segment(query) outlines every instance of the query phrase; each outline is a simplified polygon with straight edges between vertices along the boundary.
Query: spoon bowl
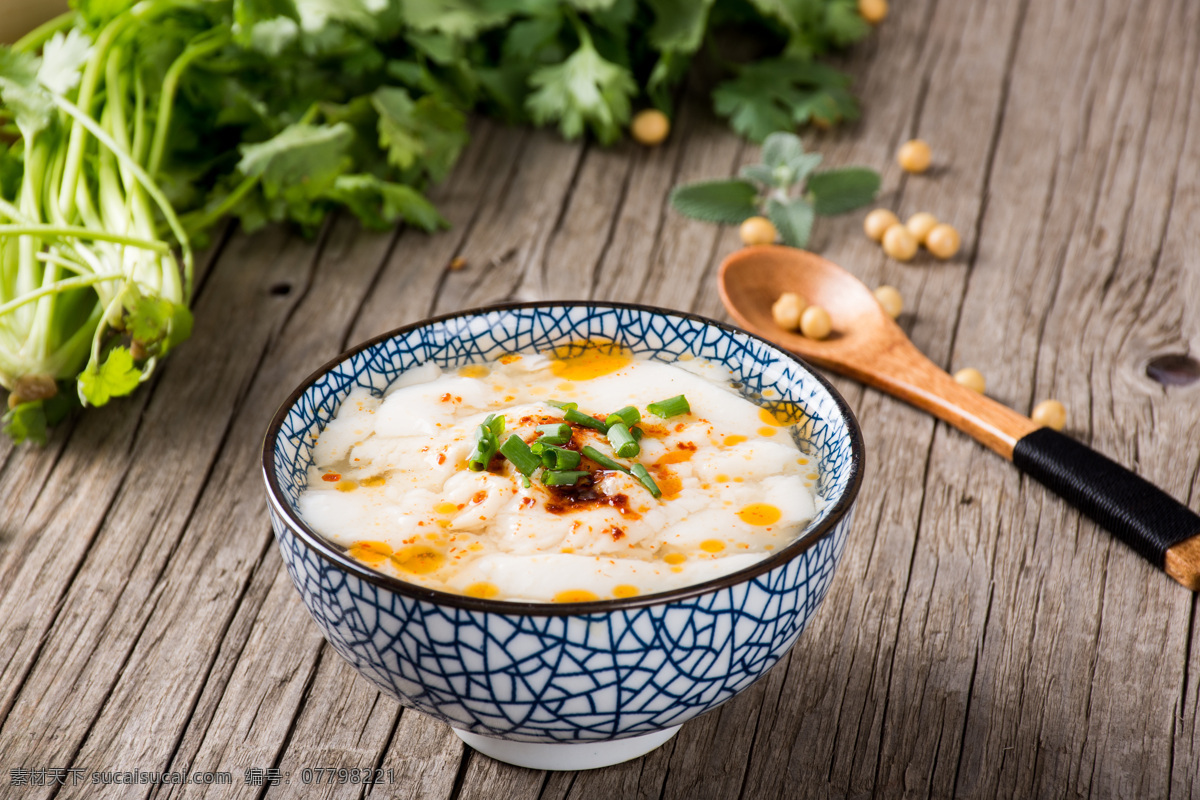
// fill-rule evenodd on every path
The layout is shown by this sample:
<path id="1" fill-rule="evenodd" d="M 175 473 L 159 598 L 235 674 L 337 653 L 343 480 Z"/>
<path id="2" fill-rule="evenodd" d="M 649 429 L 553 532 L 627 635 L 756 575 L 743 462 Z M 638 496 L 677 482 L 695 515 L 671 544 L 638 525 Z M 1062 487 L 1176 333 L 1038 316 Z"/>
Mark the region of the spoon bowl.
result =
<path id="1" fill-rule="evenodd" d="M 1139 476 L 1092 449 L 958 383 L 917 349 L 861 282 L 833 262 L 809 252 L 781 246 L 753 246 L 737 251 L 722 263 L 719 274 L 719 295 L 730 314 L 742 327 L 797 354 L 820 367 L 846 375 L 906 401 L 961 430 L 999 454 L 1109 530 L 1181 584 L 1195 591 L 1200 590 L 1200 516 Z M 775 300 L 784 292 L 794 292 L 830 313 L 832 334 L 824 340 L 814 340 L 776 326 L 770 309 Z"/>
<path id="2" fill-rule="evenodd" d="M 766 246 L 747 248 L 730 257 L 722 266 L 719 280 L 722 301 L 739 324 L 761 334 L 768 332 L 771 339 L 818 365 L 835 370 L 847 362 L 852 362 L 856 353 L 889 344 L 896 345 L 906 338 L 904 333 L 883 310 L 867 287 L 847 272 L 831 262 L 812 253 L 781 247 Z M 827 339 L 818 341 L 779 327 L 774 323 L 771 306 L 783 291 L 794 291 L 810 303 L 826 308 L 833 323 L 833 331 Z"/>
<path id="3" fill-rule="evenodd" d="M 781 246 L 759 246 L 742 249 L 725 260 L 719 274 L 719 293 L 730 315 L 743 327 L 798 354 L 818 366 L 835 371 L 904 399 L 967 433 L 1011 461 L 1015 442 L 1037 428 L 1032 420 L 959 384 L 913 346 L 901 328 L 885 313 L 871 291 L 855 277 L 831 261 L 809 252 Z M 810 303 L 825 308 L 832 321 L 832 334 L 824 340 L 815 340 L 777 326 L 771 312 L 771 304 L 784 292 L 796 292 Z"/>

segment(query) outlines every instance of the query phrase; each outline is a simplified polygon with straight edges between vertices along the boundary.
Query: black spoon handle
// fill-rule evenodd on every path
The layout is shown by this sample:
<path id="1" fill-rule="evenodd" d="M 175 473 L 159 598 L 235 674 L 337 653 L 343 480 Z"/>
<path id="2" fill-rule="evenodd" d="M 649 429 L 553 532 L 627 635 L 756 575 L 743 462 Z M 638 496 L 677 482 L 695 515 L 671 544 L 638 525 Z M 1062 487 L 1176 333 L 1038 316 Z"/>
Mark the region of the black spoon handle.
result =
<path id="1" fill-rule="evenodd" d="M 1194 591 L 1200 589 L 1200 563 L 1184 570 L 1182 575 L 1171 567 L 1178 559 L 1168 559 L 1169 552 L 1200 535 L 1200 516 L 1157 487 L 1089 447 L 1049 428 L 1040 428 L 1019 439 L 1013 449 L 1013 462 L 1019 469 L 1036 479 L 1099 524 L 1112 532 L 1148 560 Z"/>

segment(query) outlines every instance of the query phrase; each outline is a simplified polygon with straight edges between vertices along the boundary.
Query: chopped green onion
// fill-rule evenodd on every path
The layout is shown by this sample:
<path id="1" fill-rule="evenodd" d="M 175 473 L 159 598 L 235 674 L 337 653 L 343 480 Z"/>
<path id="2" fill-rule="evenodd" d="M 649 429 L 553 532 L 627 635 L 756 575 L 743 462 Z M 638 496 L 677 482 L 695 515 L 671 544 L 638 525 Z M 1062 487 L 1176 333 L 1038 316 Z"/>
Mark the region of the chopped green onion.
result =
<path id="1" fill-rule="evenodd" d="M 498 450 L 498 443 L 496 435 L 485 424 L 481 424 L 476 430 L 474 447 L 468 457 L 468 466 L 470 470 L 478 472 L 486 470 L 491 460 Z"/>
<path id="2" fill-rule="evenodd" d="M 623 423 L 628 427 L 636 425 L 641 419 L 640 414 L 636 408 L 632 406 L 627 406 L 607 416 L 605 421 L 607 425 L 611 426 L 617 423 Z"/>
<path id="3" fill-rule="evenodd" d="M 644 437 L 644 433 L 640 427 L 635 426 L 630 428 L 630 432 L 635 441 L 639 441 Z"/>
<path id="4" fill-rule="evenodd" d="M 606 432 L 608 427 L 605 423 L 598 420 L 591 416 L 582 413 L 575 409 L 567 409 L 564 414 L 564 418 L 569 422 L 592 428 L 601 432 Z"/>
<path id="5" fill-rule="evenodd" d="M 661 418 L 667 418 L 690 413 L 690 405 L 683 394 L 660 401 L 648 404 L 647 411 Z"/>
<path id="6" fill-rule="evenodd" d="M 544 442 L 540 440 L 535 440 L 530 446 L 531 452 L 536 455 L 540 456 L 548 445 Z"/>
<path id="7" fill-rule="evenodd" d="M 573 485 L 577 484 L 579 480 L 592 474 L 586 471 L 558 471 L 544 470 L 542 474 L 542 482 L 548 486 L 556 486 Z"/>
<path id="8" fill-rule="evenodd" d="M 480 426 L 489 430 L 494 436 L 498 437 L 505 432 L 505 415 L 490 414 Z"/>
<path id="9" fill-rule="evenodd" d="M 634 464 L 631 471 L 634 477 L 637 477 L 639 480 L 651 494 L 656 499 L 660 498 L 662 493 L 658 486 L 654 480 L 643 465 L 639 464 Z"/>
<path id="10" fill-rule="evenodd" d="M 513 433 L 498 450 L 516 467 L 521 474 L 528 476 L 542 464 L 541 458 L 535 455 L 521 437 Z"/>
<path id="11" fill-rule="evenodd" d="M 577 467 L 582 457 L 579 452 L 547 444 L 543 449 L 541 455 L 541 464 L 548 469 L 563 470 L 571 470 Z"/>
<path id="12" fill-rule="evenodd" d="M 617 422 L 609 427 L 606 435 L 617 456 L 624 458 L 634 458 L 640 453 L 640 445 L 633 437 L 625 423 Z"/>
<path id="13" fill-rule="evenodd" d="M 534 430 L 540 435 L 537 441 L 547 445 L 558 445 L 567 443 L 571 439 L 572 433 L 570 426 L 564 423 L 554 423 L 556 424 L 539 425 Z"/>
<path id="14" fill-rule="evenodd" d="M 570 410 L 574 410 L 578 408 L 578 404 L 573 402 L 564 402 L 551 399 L 547 401 L 548 404 L 565 411 Z"/>
<path id="15" fill-rule="evenodd" d="M 631 472 L 629 468 L 597 450 L 593 447 L 589 445 L 582 448 L 582 454 L 598 464 L 605 469 L 621 471 L 627 473 Z"/>

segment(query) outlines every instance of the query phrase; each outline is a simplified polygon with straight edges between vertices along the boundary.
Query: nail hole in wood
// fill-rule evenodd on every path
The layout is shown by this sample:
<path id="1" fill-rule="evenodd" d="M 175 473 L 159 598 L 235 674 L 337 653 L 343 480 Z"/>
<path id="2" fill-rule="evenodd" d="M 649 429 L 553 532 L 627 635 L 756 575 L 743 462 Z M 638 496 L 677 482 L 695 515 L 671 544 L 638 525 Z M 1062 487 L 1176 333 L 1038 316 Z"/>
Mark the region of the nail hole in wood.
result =
<path id="1" fill-rule="evenodd" d="M 292 288 L 291 283 L 279 282 L 270 287 L 269 291 L 272 296 L 286 296 L 291 292 Z"/>
<path id="2" fill-rule="evenodd" d="M 1146 373 L 1148 377 L 1165 386 L 1187 386 L 1200 380 L 1200 363 L 1195 358 L 1188 355 L 1176 354 L 1170 354 L 1156 357 L 1147 362 Z"/>

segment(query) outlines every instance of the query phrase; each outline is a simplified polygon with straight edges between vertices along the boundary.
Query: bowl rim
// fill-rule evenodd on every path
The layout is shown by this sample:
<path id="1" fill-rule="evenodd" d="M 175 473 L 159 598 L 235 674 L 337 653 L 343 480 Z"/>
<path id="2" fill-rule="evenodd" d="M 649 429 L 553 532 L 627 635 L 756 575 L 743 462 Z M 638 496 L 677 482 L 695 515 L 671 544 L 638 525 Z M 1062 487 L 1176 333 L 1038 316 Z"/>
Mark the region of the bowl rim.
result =
<path id="1" fill-rule="evenodd" d="M 366 582 L 416 600 L 478 612 L 517 616 L 552 617 L 580 616 L 638 609 L 688 600 L 752 580 L 792 561 L 831 533 L 851 508 L 860 489 L 865 451 L 859 423 L 841 394 L 815 369 L 793 353 L 749 331 L 698 314 L 628 302 L 579 300 L 505 302 L 432 316 L 374 336 L 338 354 L 305 377 L 276 410 L 267 429 L 262 446 L 262 466 L 270 504 L 295 536 L 324 560 Z M 301 396 L 320 378 L 358 353 L 418 329 L 456 319 L 514 310 L 581 307 L 630 310 L 664 316 L 673 316 L 713 326 L 729 334 L 740 335 L 762 343 L 801 368 L 821 385 L 842 413 L 850 439 L 851 471 L 844 491 L 824 520 L 815 528 L 777 552 L 738 571 L 684 587 L 632 597 L 574 603 L 532 602 L 482 599 L 428 588 L 376 571 L 354 559 L 307 525 L 288 503 L 276 479 L 274 444 L 286 418 Z"/>

